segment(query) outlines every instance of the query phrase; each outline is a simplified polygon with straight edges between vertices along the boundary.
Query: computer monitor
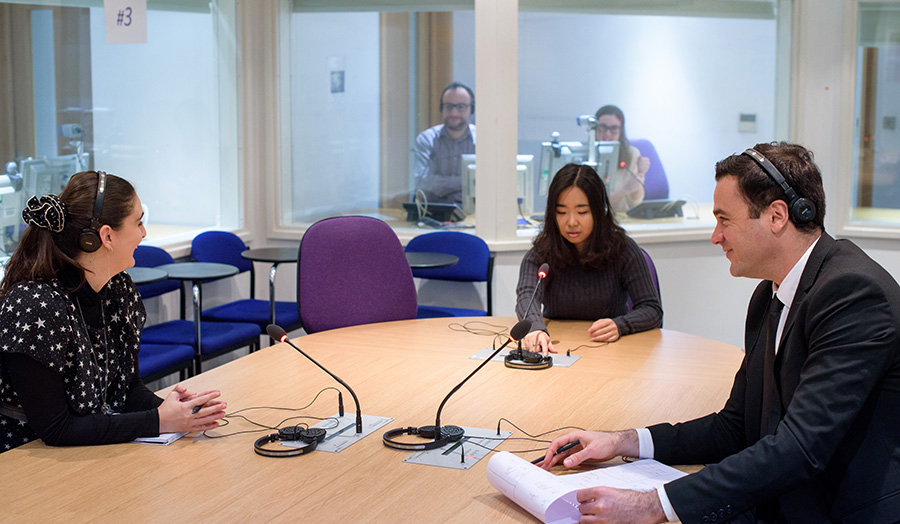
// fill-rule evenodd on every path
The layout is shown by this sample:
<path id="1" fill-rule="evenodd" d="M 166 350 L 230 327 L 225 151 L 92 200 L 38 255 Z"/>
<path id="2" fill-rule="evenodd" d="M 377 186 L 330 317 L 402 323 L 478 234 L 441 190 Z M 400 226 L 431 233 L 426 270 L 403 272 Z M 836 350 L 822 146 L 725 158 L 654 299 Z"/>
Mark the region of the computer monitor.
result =
<path id="1" fill-rule="evenodd" d="M 525 216 L 530 216 L 533 208 L 534 189 L 534 155 L 516 155 L 517 183 L 517 196 L 519 208 Z M 468 214 L 473 214 L 475 210 L 476 166 L 476 154 L 462 154 L 461 158 L 462 168 L 462 208 Z"/>
<path id="2" fill-rule="evenodd" d="M 74 174 L 89 169 L 89 153 L 83 153 L 80 162 L 76 154 L 65 155 L 56 157 L 47 157 L 29 158 L 22 161 L 21 170 L 24 194 L 26 199 L 32 196 L 42 196 L 48 194 L 59 194 Z"/>
<path id="3" fill-rule="evenodd" d="M 550 183 L 557 172 L 568 163 L 583 164 L 591 165 L 588 145 L 578 141 L 568 142 L 552 141 L 554 142 L 543 142 L 541 146 L 541 165 L 538 191 L 539 195 L 547 195 Z M 602 180 L 608 186 L 615 177 L 619 156 L 619 141 L 596 141 L 597 151 L 596 162 L 593 166 Z"/>

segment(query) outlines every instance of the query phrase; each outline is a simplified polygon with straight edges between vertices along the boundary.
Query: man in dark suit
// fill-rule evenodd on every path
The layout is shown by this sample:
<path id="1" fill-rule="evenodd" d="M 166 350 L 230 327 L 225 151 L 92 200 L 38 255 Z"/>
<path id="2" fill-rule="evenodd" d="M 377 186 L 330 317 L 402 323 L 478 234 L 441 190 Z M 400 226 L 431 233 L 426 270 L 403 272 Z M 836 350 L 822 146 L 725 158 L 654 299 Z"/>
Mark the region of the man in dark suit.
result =
<path id="1" fill-rule="evenodd" d="M 745 331 L 746 354 L 725 407 L 719 412 L 688 422 L 617 432 L 574 432 L 553 441 L 542 464 L 547 469 L 562 458 L 568 468 L 590 459 L 606 460 L 618 455 L 652 457 L 669 464 L 709 464 L 703 470 L 669 483 L 656 492 L 645 493 L 597 487 L 578 492 L 584 522 L 662 522 L 668 520 L 708 523 L 730 520 L 742 522 L 814 522 L 885 523 L 900 522 L 900 288 L 893 278 L 850 241 L 833 239 L 823 229 L 825 202 L 821 177 L 809 151 L 795 144 L 762 144 L 717 163 L 714 208 L 717 224 L 711 240 L 724 248 L 732 275 L 763 279 L 750 300 Z M 557 448 L 578 438 L 581 443 L 570 452 L 552 457 Z"/>

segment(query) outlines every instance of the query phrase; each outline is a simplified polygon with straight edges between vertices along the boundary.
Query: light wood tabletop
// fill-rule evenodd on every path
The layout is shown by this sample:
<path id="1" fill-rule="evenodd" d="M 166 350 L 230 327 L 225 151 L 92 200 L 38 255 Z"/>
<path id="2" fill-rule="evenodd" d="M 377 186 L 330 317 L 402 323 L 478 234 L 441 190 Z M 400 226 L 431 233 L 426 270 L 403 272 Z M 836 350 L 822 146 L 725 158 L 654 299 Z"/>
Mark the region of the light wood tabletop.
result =
<path id="1" fill-rule="evenodd" d="M 253 442 L 272 430 L 213 439 L 191 434 L 166 447 L 134 443 L 54 449 L 36 441 L 0 455 L 0 520 L 12 522 L 279 522 L 300 519 L 312 522 L 533 522 L 537 520 L 487 484 L 486 458 L 467 471 L 404 463 L 407 452 L 384 448 L 380 436 L 386 429 L 433 424 L 437 408 L 446 394 L 482 361 L 468 358 L 491 343 L 493 338 L 450 329 L 450 325 L 478 321 L 508 328 L 515 323 L 510 317 L 480 318 L 414 320 L 352 327 L 296 338 L 294 342 L 350 385 L 358 395 L 363 414 L 394 418 L 383 428 L 337 454 L 319 451 L 291 458 L 268 458 L 253 453 Z M 494 429 L 502 416 L 532 434 L 564 426 L 578 426 L 591 429 L 620 429 L 697 417 L 723 407 L 743 354 L 728 344 L 668 330 L 655 330 L 622 338 L 613 344 L 578 349 L 581 359 L 569 368 L 555 367 L 541 371 L 509 369 L 499 362 L 489 363 L 448 401 L 441 414 L 442 423 Z M 230 412 L 253 406 L 301 407 L 309 403 L 320 389 L 336 385 L 331 378 L 283 342 L 208 371 L 185 382 L 193 392 L 219 388 Z M 548 328 L 559 351 L 590 343 L 586 322 L 550 321 Z M 327 418 L 338 410 L 334 392 L 327 392 L 303 414 Z M 263 408 L 247 415 L 270 426 L 293 414 Z M 545 449 L 547 445 L 507 439 L 497 450 Z M 256 429 L 237 418 L 214 434 Z M 349 414 L 355 409 L 346 391 L 343 398 Z M 514 438 L 526 436 L 504 423 Z M 541 453 L 534 452 L 521 455 L 530 461 Z"/>

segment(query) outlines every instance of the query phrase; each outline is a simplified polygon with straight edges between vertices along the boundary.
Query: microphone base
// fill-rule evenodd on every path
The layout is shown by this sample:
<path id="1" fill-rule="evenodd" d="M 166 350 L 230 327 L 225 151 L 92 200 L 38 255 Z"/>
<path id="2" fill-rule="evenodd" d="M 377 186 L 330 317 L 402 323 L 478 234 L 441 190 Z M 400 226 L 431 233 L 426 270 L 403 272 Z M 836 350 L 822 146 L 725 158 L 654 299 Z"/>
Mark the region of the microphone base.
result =
<path id="1" fill-rule="evenodd" d="M 504 366 L 515 369 L 521 369 L 538 370 L 547 369 L 553 366 L 553 361 L 551 356 L 543 356 L 539 353 L 519 350 L 509 351 L 509 353 L 504 359 Z"/>

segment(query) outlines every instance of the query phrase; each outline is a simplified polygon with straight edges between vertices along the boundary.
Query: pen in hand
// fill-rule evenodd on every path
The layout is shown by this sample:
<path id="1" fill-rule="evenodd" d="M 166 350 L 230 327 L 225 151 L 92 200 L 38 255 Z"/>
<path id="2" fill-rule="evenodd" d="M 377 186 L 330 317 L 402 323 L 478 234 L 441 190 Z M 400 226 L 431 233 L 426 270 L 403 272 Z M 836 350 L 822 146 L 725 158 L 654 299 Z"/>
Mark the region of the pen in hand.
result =
<path id="1" fill-rule="evenodd" d="M 555 456 L 566 451 L 567 451 L 580 444 L 579 440 L 576 440 L 562 446 L 554 452 L 553 456 Z M 537 464 L 544 460 L 544 456 L 539 458 L 534 460 L 533 459 L 532 464 Z"/>

